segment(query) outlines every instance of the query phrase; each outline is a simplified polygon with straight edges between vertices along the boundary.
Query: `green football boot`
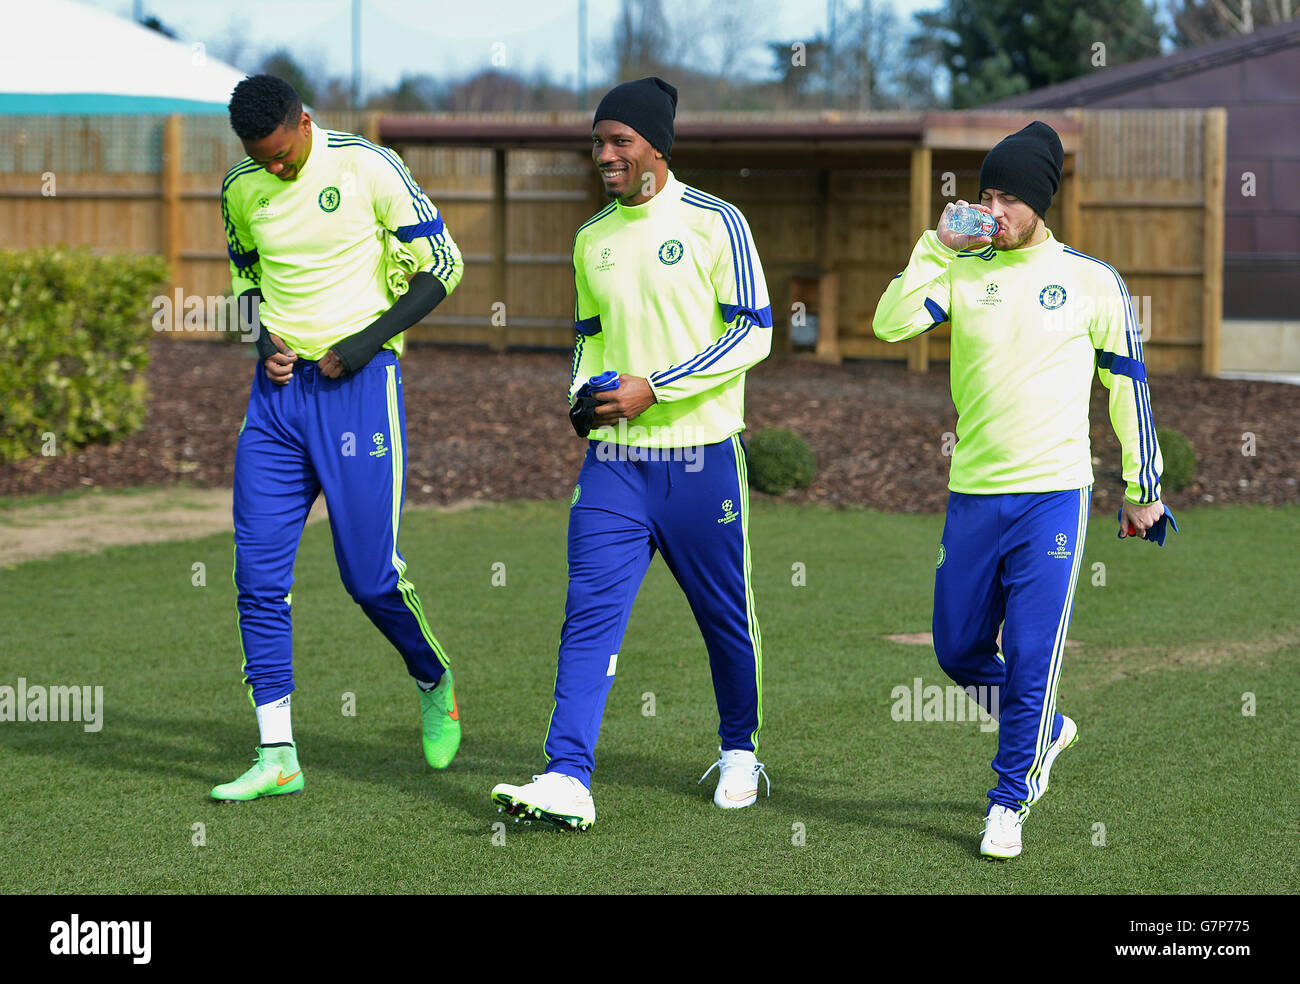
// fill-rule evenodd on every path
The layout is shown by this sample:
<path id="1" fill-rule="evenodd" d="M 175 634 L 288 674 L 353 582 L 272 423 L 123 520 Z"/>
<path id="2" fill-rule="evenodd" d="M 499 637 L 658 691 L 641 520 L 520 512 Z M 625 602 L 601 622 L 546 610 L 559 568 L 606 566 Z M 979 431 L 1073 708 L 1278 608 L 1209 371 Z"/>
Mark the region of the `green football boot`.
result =
<path id="1" fill-rule="evenodd" d="M 272 747 L 257 746 L 257 762 L 240 777 L 230 782 L 216 786 L 211 791 L 211 798 L 220 801 L 250 801 L 263 796 L 286 795 L 302 792 L 304 785 L 304 780 L 294 745 Z"/>
<path id="2" fill-rule="evenodd" d="M 422 740 L 425 758 L 429 765 L 436 769 L 444 769 L 450 764 L 457 752 L 461 739 L 460 717 L 454 691 L 454 683 L 451 671 L 447 669 L 435 688 L 428 691 L 420 690 L 420 698 L 422 722 Z"/>

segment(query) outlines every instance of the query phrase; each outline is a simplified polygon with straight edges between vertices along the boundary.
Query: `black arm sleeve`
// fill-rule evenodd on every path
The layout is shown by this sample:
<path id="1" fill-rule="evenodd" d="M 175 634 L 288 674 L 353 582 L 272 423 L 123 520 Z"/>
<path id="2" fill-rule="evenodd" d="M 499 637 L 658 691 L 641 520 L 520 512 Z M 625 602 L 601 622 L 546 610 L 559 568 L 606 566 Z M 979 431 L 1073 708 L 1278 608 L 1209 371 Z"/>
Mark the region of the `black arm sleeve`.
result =
<path id="1" fill-rule="evenodd" d="M 253 288 L 240 295 L 238 301 L 238 317 L 241 334 L 252 333 L 258 353 L 259 361 L 263 363 L 278 351 L 268 334 L 261 324 L 258 310 L 263 297 L 260 288 Z"/>
<path id="2" fill-rule="evenodd" d="M 417 323 L 447 296 L 443 284 L 428 271 L 419 271 L 410 279 L 408 291 L 399 298 L 392 307 L 364 329 L 334 344 L 332 350 L 349 374 L 364 367 L 388 340 Z"/>

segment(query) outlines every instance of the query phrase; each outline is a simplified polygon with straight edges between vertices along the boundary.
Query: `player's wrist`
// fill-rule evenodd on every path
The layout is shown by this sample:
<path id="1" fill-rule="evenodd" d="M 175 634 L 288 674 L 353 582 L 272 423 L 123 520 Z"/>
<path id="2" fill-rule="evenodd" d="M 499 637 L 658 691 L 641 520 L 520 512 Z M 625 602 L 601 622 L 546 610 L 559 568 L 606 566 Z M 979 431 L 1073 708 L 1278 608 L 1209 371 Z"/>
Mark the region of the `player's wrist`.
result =
<path id="1" fill-rule="evenodd" d="M 940 254 L 948 258 L 955 258 L 961 251 L 960 249 L 950 245 L 944 240 L 937 228 L 929 230 L 924 234 L 926 238 L 930 239 Z"/>
<path id="2" fill-rule="evenodd" d="M 1152 499 L 1143 501 L 1140 497 L 1135 498 L 1131 491 L 1126 491 L 1125 498 L 1125 504 L 1138 508 L 1146 507 L 1160 503 L 1161 500 L 1159 495 Z"/>
<path id="3" fill-rule="evenodd" d="M 342 367 L 345 373 L 351 374 L 364 367 L 380 349 L 381 345 L 368 341 L 355 335 L 335 343 L 330 349 Z"/>

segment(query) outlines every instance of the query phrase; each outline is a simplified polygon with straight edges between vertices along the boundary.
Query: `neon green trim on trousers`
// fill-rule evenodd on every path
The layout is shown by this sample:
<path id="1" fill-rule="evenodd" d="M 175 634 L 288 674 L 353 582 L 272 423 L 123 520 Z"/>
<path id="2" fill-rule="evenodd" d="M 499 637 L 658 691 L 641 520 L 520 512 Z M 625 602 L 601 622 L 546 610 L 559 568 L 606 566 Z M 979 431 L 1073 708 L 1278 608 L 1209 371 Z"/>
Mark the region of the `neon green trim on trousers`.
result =
<path id="1" fill-rule="evenodd" d="M 398 588 L 404 603 L 415 619 L 422 635 L 443 667 L 449 668 L 449 660 L 431 631 L 412 583 L 405 578 L 406 564 L 399 555 L 397 549 L 404 475 L 404 435 L 401 428 L 396 379 L 397 365 L 387 365 L 386 400 L 392 451 L 390 458 L 392 471 L 392 527 L 393 533 L 391 562 L 398 575 Z"/>

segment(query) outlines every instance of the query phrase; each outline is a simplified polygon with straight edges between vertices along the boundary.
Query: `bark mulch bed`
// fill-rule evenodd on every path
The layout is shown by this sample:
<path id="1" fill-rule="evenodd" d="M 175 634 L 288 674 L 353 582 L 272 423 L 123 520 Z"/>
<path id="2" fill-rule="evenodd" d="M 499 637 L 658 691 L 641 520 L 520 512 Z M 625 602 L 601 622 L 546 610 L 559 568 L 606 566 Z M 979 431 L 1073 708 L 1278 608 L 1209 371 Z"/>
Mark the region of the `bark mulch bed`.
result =
<path id="1" fill-rule="evenodd" d="M 411 502 L 444 504 L 466 499 L 568 499 L 586 446 L 569 428 L 563 400 L 571 361 L 566 353 L 528 352 L 493 353 L 467 348 L 411 347 L 402 361 L 408 430 L 407 500 Z M 834 366 L 773 357 L 748 375 L 747 422 L 751 432 L 770 426 L 788 427 L 803 435 L 819 457 L 819 473 L 810 488 L 787 495 L 790 501 L 861 505 L 888 511 L 941 512 L 945 507 L 948 458 L 943 455 L 944 434 L 956 428 L 945 365 L 919 375 L 892 364 L 860 362 Z M 56 492 L 73 489 L 171 485 L 231 486 L 234 450 L 255 363 L 245 345 L 154 339 L 148 378 L 151 397 L 144 429 L 121 442 L 0 465 L 0 495 Z M 1198 503 L 1300 503 L 1300 387 L 1271 383 L 1155 376 L 1150 385 L 1156 425 L 1182 430 L 1196 450 L 1200 465 L 1193 485 L 1164 496 L 1171 505 Z M 1122 497 L 1119 444 L 1109 426 L 1104 390 L 1097 384 L 1093 397 L 1094 511 L 1113 512 Z M 1255 435 L 1255 455 L 1242 454 L 1246 433 Z"/>

